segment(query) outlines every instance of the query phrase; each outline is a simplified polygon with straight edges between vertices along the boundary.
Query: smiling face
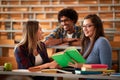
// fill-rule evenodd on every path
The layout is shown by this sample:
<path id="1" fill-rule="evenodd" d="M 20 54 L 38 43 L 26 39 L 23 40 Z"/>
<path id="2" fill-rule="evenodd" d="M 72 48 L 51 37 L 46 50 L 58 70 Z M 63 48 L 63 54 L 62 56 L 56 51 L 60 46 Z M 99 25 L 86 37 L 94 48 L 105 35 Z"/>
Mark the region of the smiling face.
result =
<path id="1" fill-rule="evenodd" d="M 63 15 L 60 19 L 60 24 L 63 26 L 64 30 L 69 31 L 71 31 L 72 28 L 73 30 L 74 22 L 68 18 L 64 16 Z"/>
<path id="2" fill-rule="evenodd" d="M 94 25 L 91 21 L 90 19 L 86 19 L 83 21 L 83 25 L 82 28 L 85 35 L 85 36 L 91 38 L 89 39 L 93 39 L 94 35 L 95 35 L 96 29 L 94 26 Z"/>

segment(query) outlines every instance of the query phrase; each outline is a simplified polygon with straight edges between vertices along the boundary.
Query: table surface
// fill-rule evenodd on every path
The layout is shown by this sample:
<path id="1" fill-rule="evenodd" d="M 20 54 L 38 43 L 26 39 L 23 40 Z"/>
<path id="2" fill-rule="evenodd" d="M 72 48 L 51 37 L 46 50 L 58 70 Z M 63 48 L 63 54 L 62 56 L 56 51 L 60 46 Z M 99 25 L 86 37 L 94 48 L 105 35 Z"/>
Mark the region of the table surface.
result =
<path id="1" fill-rule="evenodd" d="M 31 76 L 51 76 L 56 78 L 57 77 L 70 78 L 84 78 L 97 79 L 112 79 L 116 80 L 120 79 L 120 76 L 110 76 L 96 75 L 84 75 L 72 74 L 58 73 L 43 73 L 39 71 L 40 72 L 33 72 L 25 71 L 21 71 L 17 70 L 19 71 L 0 71 L 0 75 L 18 75 Z"/>

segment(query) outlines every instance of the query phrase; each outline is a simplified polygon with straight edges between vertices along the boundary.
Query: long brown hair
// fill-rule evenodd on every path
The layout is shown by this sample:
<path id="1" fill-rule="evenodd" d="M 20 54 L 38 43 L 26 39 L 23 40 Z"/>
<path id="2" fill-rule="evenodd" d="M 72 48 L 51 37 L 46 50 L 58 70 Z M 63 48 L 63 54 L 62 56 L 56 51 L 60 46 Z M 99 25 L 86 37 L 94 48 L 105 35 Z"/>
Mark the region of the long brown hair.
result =
<path id="1" fill-rule="evenodd" d="M 23 27 L 23 37 L 21 41 L 18 45 L 27 45 L 29 52 L 29 54 L 32 50 L 33 52 L 33 49 L 37 47 L 37 39 L 38 39 L 36 34 L 37 34 L 39 27 L 39 22 L 37 21 L 27 21 L 26 25 Z"/>
<path id="2" fill-rule="evenodd" d="M 100 18 L 95 14 L 91 14 L 87 15 L 85 18 L 84 16 L 84 21 L 86 19 L 90 19 L 96 29 L 95 32 L 96 30 L 95 35 L 93 41 L 91 42 L 90 41 L 89 37 L 86 37 L 83 32 L 82 42 L 82 44 L 81 42 L 82 48 L 81 53 L 83 54 L 85 52 L 85 48 L 90 44 L 88 43 L 92 43 L 90 45 L 87 51 L 87 54 L 83 56 L 85 57 L 83 58 L 87 58 L 91 52 L 93 48 L 95 41 L 101 36 L 105 36 L 104 33 L 103 24 Z M 82 22 L 82 24 L 83 24 L 83 23 Z"/>

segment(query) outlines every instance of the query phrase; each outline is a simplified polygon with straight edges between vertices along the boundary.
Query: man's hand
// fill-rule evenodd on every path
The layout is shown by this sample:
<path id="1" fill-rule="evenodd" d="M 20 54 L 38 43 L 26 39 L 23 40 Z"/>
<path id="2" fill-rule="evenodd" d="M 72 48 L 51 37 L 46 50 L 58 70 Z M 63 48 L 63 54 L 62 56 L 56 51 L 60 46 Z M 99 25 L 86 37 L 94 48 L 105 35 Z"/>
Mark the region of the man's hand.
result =
<path id="1" fill-rule="evenodd" d="M 64 38 L 63 41 L 64 42 L 69 44 L 69 46 L 81 46 L 81 40 L 78 38 Z"/>
<path id="2" fill-rule="evenodd" d="M 45 41 L 46 46 L 52 46 L 57 45 L 62 43 L 62 39 L 58 39 L 50 38 L 49 39 Z"/>
<path id="3" fill-rule="evenodd" d="M 79 40 L 76 38 L 65 38 L 64 37 L 63 42 L 73 42 Z"/>

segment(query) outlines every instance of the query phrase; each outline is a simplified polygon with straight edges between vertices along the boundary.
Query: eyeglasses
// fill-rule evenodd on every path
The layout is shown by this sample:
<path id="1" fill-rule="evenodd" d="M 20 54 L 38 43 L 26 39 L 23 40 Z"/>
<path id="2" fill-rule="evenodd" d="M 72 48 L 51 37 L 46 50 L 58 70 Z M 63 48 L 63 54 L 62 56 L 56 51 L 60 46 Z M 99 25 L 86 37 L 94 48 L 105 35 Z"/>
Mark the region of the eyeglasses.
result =
<path id="1" fill-rule="evenodd" d="M 83 25 L 82 28 L 89 28 L 95 25 L 91 24 L 87 24 L 89 25 Z"/>
<path id="2" fill-rule="evenodd" d="M 66 22 L 71 20 L 68 18 L 67 19 L 61 20 L 59 21 L 62 22 Z"/>

